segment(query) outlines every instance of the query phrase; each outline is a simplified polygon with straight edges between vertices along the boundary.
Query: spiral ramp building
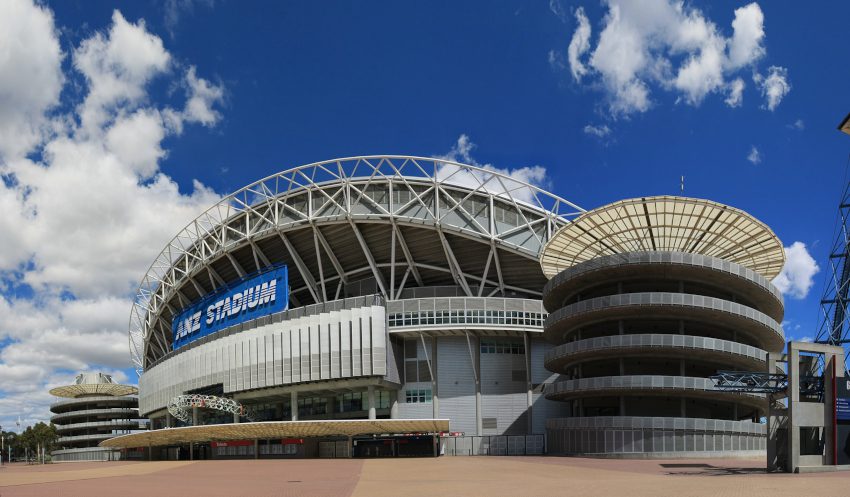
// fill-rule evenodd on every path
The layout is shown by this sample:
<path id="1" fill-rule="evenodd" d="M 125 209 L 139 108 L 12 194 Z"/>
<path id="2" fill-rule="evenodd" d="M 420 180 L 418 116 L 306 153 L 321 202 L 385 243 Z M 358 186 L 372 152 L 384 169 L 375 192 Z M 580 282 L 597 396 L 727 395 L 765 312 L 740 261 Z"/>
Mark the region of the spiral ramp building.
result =
<path id="1" fill-rule="evenodd" d="M 785 260 L 782 244 L 768 227 L 745 212 L 709 201 L 678 197 L 650 197 L 620 201 L 583 214 L 553 236 L 542 252 L 541 265 L 549 281 L 544 288 L 543 303 L 549 313 L 544 326 L 545 337 L 556 346 L 545 354 L 545 368 L 563 375 L 559 381 L 546 386 L 545 398 L 567 402 L 571 416 L 547 420 L 548 452 L 558 454 L 578 454 L 612 457 L 666 457 L 765 454 L 767 425 L 760 423 L 768 406 L 763 395 L 717 391 L 709 377 L 719 370 L 766 371 L 766 353 L 782 351 L 785 342 L 781 326 L 784 306 L 779 291 L 769 282 L 780 272 Z"/>
<path id="2" fill-rule="evenodd" d="M 101 442 L 117 436 L 132 433 L 147 427 L 147 420 L 139 419 L 138 408 L 138 389 L 134 386 L 115 383 L 110 375 L 99 373 L 80 373 L 73 384 L 50 389 L 50 395 L 63 398 L 50 406 L 52 414 L 51 421 L 56 427 L 59 437 L 56 443 L 61 448 L 50 453 L 53 461 L 97 461 L 118 459 L 121 455 L 120 451 L 97 446 Z"/>

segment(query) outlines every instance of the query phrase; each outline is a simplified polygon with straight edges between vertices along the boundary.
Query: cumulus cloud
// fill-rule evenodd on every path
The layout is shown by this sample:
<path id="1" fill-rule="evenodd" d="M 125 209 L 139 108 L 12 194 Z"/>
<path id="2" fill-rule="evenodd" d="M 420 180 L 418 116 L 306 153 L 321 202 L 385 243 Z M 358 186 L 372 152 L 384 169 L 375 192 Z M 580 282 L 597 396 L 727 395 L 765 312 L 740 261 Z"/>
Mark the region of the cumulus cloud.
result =
<path id="1" fill-rule="evenodd" d="M 581 81 L 587 76 L 592 76 L 590 85 L 604 89 L 609 111 L 615 117 L 646 111 L 653 105 L 652 92 L 660 90 L 677 94 L 677 100 L 697 107 L 712 93 L 726 94 L 726 103 L 734 107 L 741 104 L 744 87 L 743 80 L 735 74 L 749 67 L 754 67 L 765 55 L 764 14 L 756 2 L 735 10 L 731 28 L 731 36 L 727 35 L 700 10 L 674 0 L 652 0 L 644 3 L 624 0 L 604 0 L 608 7 L 596 45 L 592 48 L 590 23 L 582 9 L 576 9 L 577 26 L 568 48 L 568 61 L 574 80 Z"/>
<path id="2" fill-rule="evenodd" d="M 599 125 L 599 126 L 588 124 L 583 129 L 584 133 L 594 136 L 598 138 L 605 138 L 611 133 L 611 129 L 606 125 Z"/>
<path id="3" fill-rule="evenodd" d="M 14 7 L 17 18 L 38 20 L 27 25 L 26 33 L 0 28 L 0 128 L 32 131 L 25 146 L 4 146 L 0 132 L 0 207 L 4 214 L 0 219 L 0 344 L 0 424 L 7 425 L 11 413 L 19 412 L 32 421 L 47 418 L 48 388 L 71 380 L 77 371 L 104 370 L 126 381 L 120 370 L 130 366 L 127 338 L 127 321 L 134 289 L 145 270 L 172 235 L 220 197 L 197 180 L 183 194 L 177 183 L 159 168 L 167 152 L 163 145 L 165 138 L 178 135 L 185 125 L 213 126 L 220 121 L 224 89 L 197 75 L 195 67 L 180 68 L 157 35 L 149 32 L 143 20 L 132 22 L 115 10 L 109 26 L 68 49 L 72 69 L 84 77 L 80 101 L 58 102 L 64 79 L 57 31 L 50 11 L 27 0 L 11 0 L 0 5 L 0 11 Z M 147 88 L 155 78 L 173 79 L 185 89 L 185 103 L 176 109 L 153 102 Z M 30 97 L 36 85 L 3 66 L 8 61 L 28 61 L 33 81 L 57 81 L 49 97 Z M 29 43 L 4 42 L 4 37 L 27 36 Z M 3 105 L 4 100 L 21 103 L 25 112 Z M 9 17 L 0 13 L 0 26 Z M 62 115 L 56 109 L 72 109 Z"/>
<path id="4" fill-rule="evenodd" d="M 785 247 L 786 261 L 785 265 L 779 275 L 773 280 L 773 284 L 785 295 L 797 299 L 802 299 L 806 297 L 814 283 L 814 275 L 818 273 L 820 269 L 813 257 L 809 253 L 804 242 L 796 241 L 789 246 Z"/>
<path id="5" fill-rule="evenodd" d="M 750 151 L 746 159 L 753 164 L 757 165 L 762 161 L 760 152 L 755 146 L 751 146 Z"/>
<path id="6" fill-rule="evenodd" d="M 753 77 L 755 83 L 760 89 L 765 100 L 765 108 L 773 112 L 782 100 L 791 90 L 791 86 L 788 82 L 788 76 L 786 68 L 775 66 L 770 66 L 766 77 L 756 72 Z"/>
<path id="7" fill-rule="evenodd" d="M 547 179 L 546 169 L 540 165 L 522 167 L 513 169 L 495 167 L 491 164 L 478 162 L 472 155 L 472 150 L 477 147 L 466 134 L 461 134 L 449 153 L 435 157 L 439 159 L 471 165 L 506 176 L 507 178 L 494 176 L 485 172 L 470 171 L 448 164 L 442 165 L 435 174 L 439 180 L 468 187 L 477 188 L 500 194 L 508 194 L 516 200 L 533 204 L 534 191 L 526 185 L 544 186 Z"/>
<path id="8" fill-rule="evenodd" d="M 60 92 L 64 79 L 60 66 L 63 56 L 55 30 L 52 12 L 45 7 L 32 5 L 29 1 L 19 0 L 0 1 L 0 162 L 5 157 L 25 155 L 38 143 L 50 127 L 45 112 L 58 104 Z"/>

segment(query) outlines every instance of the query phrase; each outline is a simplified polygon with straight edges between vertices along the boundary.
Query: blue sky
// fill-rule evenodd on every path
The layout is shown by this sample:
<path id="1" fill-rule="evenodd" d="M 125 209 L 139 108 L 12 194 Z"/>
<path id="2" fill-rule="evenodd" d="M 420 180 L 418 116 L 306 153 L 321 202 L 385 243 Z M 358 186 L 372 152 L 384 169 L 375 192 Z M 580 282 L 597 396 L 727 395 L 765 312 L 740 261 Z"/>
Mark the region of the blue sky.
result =
<path id="1" fill-rule="evenodd" d="M 850 108 L 848 50 L 842 36 L 850 11 L 847 2 L 832 2 L 803 10 L 796 2 L 648 2 L 640 9 L 599 1 L 479 2 L 271 2 L 199 1 L 135 2 L 65 1 L 33 6 L 29 0 L 13 0 L 0 17 L 0 47 L 12 47 L 20 57 L 0 63 L 0 130 L 13 130 L 0 140 L 0 205 L 11 213 L 0 225 L 5 253 L 0 259 L 0 387 L 0 425 L 20 411 L 30 421 L 45 416 L 44 388 L 67 380 L 76 369 L 102 368 L 134 382 L 126 346 L 126 325 L 132 291 L 155 254 L 186 221 L 217 198 L 256 179 L 295 165 L 337 157 L 372 154 L 445 155 L 466 135 L 473 144 L 471 160 L 498 168 L 545 167 L 545 187 L 588 209 L 627 197 L 679 193 L 680 176 L 685 176 L 685 195 L 714 199 L 748 211 L 771 226 L 786 245 L 805 244 L 786 304 L 786 334 L 795 338 L 814 336 L 823 275 L 850 146 L 850 138 L 834 129 Z M 584 17 L 590 30 L 585 51 L 577 41 L 572 62 L 569 47 Z M 600 45 L 636 48 L 647 60 L 600 49 Z M 772 103 L 763 92 L 772 73 L 782 80 Z M 807 293 L 803 288 L 813 269 L 803 254 L 810 254 L 821 268 Z M 709 58 L 687 78 L 680 70 L 704 54 Z M 115 264 L 107 274 L 89 264 L 91 259 Z M 732 98 L 736 81 L 744 84 L 739 100 Z M 126 200 L 123 211 L 110 202 L 111 198 Z M 646 91 L 637 101 L 631 92 L 636 86 Z M 59 342 L 62 348 L 44 351 L 47 342 Z M 712 67 L 711 48 L 721 60 Z"/>

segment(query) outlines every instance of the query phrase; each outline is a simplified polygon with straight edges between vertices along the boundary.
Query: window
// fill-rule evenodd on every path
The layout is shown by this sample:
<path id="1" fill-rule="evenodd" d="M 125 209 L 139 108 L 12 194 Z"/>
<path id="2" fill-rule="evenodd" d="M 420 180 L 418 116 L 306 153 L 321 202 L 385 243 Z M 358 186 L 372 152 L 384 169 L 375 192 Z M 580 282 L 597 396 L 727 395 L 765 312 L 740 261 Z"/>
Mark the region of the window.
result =
<path id="1" fill-rule="evenodd" d="M 413 389 L 405 391 L 405 403 L 432 403 L 432 389 Z"/>
<path id="2" fill-rule="evenodd" d="M 491 353 L 503 354 L 522 355 L 526 354 L 525 353 L 524 343 L 520 343 L 488 340 L 482 340 L 480 346 L 480 350 L 482 354 Z"/>
<path id="3" fill-rule="evenodd" d="M 527 326 L 542 326 L 545 318 L 544 313 L 535 313 L 516 311 L 507 311 L 477 310 L 473 309 L 464 311 L 427 311 L 398 313 L 388 315 L 388 323 L 390 327 L 440 325 L 449 324 L 477 324 Z"/>

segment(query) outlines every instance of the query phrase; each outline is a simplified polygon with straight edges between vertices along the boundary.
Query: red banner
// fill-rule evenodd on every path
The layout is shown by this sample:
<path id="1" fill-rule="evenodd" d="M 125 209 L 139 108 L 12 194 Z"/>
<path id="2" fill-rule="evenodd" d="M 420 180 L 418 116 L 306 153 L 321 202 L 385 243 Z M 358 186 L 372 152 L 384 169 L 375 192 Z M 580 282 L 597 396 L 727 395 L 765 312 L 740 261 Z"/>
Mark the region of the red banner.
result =
<path id="1" fill-rule="evenodd" d="M 235 440 L 231 441 L 222 441 L 218 442 L 214 441 L 211 442 L 211 448 L 234 446 L 249 446 L 254 444 L 254 441 L 250 440 Z"/>

